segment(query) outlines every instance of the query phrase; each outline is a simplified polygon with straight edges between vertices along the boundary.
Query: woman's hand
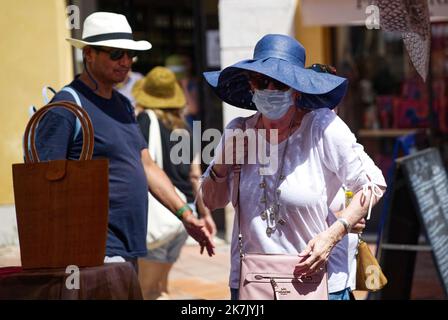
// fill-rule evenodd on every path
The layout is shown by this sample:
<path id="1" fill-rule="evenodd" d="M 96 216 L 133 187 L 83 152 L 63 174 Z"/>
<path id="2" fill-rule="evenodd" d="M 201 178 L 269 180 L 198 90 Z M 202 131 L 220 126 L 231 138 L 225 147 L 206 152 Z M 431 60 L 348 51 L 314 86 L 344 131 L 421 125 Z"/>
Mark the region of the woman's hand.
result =
<path id="1" fill-rule="evenodd" d="M 200 245 L 201 250 L 200 251 L 201 255 L 204 251 L 204 249 L 207 249 L 207 252 L 210 257 L 214 255 L 214 250 L 215 246 L 213 242 L 212 237 L 209 231 L 207 230 L 206 225 L 204 220 L 197 219 L 194 215 L 190 212 L 191 213 L 183 217 L 182 221 L 186 230 L 190 236 L 194 238 Z"/>
<path id="2" fill-rule="evenodd" d="M 299 254 L 300 257 L 303 257 L 302 261 L 297 265 L 296 270 L 299 273 L 306 274 L 310 274 L 314 272 L 319 268 L 322 268 L 327 260 L 333 247 L 334 247 L 337 242 L 337 237 L 334 236 L 329 229 L 319 234 L 314 238 L 308 242 L 307 247 L 301 252 Z"/>
<path id="3" fill-rule="evenodd" d="M 220 177 L 226 177 L 230 169 L 233 165 L 244 164 L 247 159 L 248 147 L 248 138 L 242 131 L 242 130 L 233 129 L 238 131 L 236 131 L 226 135 L 220 145 L 217 147 L 215 157 L 215 163 L 213 167 L 214 172 Z"/>
<path id="4" fill-rule="evenodd" d="M 363 218 L 355 224 L 351 229 L 351 233 L 356 233 L 358 234 L 362 233 L 366 226 L 366 220 L 367 219 Z"/>

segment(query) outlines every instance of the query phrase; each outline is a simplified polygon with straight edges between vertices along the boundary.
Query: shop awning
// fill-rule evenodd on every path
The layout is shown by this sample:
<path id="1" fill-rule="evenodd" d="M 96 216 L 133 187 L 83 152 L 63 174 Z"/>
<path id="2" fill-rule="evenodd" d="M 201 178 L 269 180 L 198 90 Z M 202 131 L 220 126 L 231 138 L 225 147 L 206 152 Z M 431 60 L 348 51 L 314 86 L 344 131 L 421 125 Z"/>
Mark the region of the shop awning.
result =
<path id="1" fill-rule="evenodd" d="M 302 11 L 303 24 L 306 26 L 333 26 L 356 25 L 364 25 L 369 13 L 366 14 L 366 8 L 370 5 L 371 1 L 369 0 L 302 0 L 301 13 Z M 431 17 L 431 21 L 448 21 L 448 1 L 428 0 L 430 13 Z"/>

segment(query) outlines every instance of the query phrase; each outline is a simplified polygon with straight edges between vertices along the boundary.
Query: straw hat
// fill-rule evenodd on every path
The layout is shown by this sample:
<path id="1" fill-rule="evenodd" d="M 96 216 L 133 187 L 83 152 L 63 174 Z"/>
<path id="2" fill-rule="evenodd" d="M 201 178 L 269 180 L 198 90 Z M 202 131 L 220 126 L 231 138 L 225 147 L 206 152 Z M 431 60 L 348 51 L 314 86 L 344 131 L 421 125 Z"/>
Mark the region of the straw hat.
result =
<path id="1" fill-rule="evenodd" d="M 175 75 L 172 71 L 165 67 L 157 66 L 150 71 L 145 77 L 137 81 L 132 90 L 132 94 L 134 95 L 137 104 L 145 108 L 164 108 L 177 109 L 182 108 L 186 105 L 186 100 L 183 92 L 177 82 Z"/>
<path id="2" fill-rule="evenodd" d="M 85 19 L 83 26 L 82 40 L 70 38 L 65 39 L 77 48 L 81 49 L 87 45 L 111 47 L 116 48 L 134 50 L 148 50 L 153 46 L 147 41 L 133 41 L 132 30 L 125 16 L 120 14 L 105 12 L 94 12 Z"/>

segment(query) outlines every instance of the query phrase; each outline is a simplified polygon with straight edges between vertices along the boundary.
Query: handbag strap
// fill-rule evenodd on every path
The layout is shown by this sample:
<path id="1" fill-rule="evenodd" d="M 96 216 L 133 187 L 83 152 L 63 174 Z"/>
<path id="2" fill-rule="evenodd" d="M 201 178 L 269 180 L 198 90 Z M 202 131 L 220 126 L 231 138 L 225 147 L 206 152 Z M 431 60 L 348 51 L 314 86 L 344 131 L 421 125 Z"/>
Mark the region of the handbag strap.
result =
<path id="1" fill-rule="evenodd" d="M 240 186 L 240 177 L 241 173 L 242 165 L 236 163 L 233 167 L 233 184 L 234 182 L 232 193 L 232 204 L 235 210 L 235 214 L 237 215 L 238 223 L 238 242 L 239 246 L 240 258 L 244 257 L 243 248 L 243 236 L 241 230 L 241 224 L 240 205 L 239 198 L 240 194 L 239 190 Z M 246 121 L 244 121 L 242 128 L 244 134 L 246 127 Z"/>
<path id="2" fill-rule="evenodd" d="M 240 183 L 241 165 L 235 165 L 233 169 L 234 174 L 233 178 L 234 182 L 233 191 L 233 197 L 232 197 L 236 203 L 236 205 L 234 205 L 235 211 L 236 216 L 237 214 L 238 222 L 238 233 L 239 231 L 238 237 L 239 249 L 240 253 L 240 257 L 241 259 L 244 255 L 243 250 L 243 237 L 241 229 L 241 219 L 239 203 L 239 191 Z"/>
<path id="3" fill-rule="evenodd" d="M 48 104 L 38 110 L 32 117 L 28 123 L 25 130 L 24 139 L 25 163 L 35 163 L 40 161 L 35 145 L 36 129 L 39 123 L 45 114 L 54 108 L 61 107 L 73 113 L 80 122 L 83 133 L 83 144 L 79 160 L 88 160 L 92 159 L 94 142 L 93 127 L 89 116 L 85 110 L 77 105 L 69 101 L 59 101 L 57 102 Z"/>

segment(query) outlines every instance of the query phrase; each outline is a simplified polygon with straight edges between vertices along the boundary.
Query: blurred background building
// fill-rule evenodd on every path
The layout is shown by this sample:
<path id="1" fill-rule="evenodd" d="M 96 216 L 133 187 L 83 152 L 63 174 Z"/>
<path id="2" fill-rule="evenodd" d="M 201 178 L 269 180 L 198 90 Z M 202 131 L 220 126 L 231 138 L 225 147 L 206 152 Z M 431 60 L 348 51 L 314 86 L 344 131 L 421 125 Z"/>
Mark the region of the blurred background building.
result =
<path id="1" fill-rule="evenodd" d="M 244 0 L 151 0 L 51 0 L 41 1 L 19 0 L 4 4 L 0 13 L 0 30 L 2 42 L 1 63 L 4 76 L 0 81 L 1 116 L 0 139 L 0 245 L 17 244 L 11 171 L 11 164 L 22 161 L 22 135 L 28 119 L 28 105 L 42 106 L 41 89 L 45 84 L 59 89 L 81 71 L 81 53 L 70 46 L 64 39 L 71 35 L 81 39 L 82 24 L 86 16 L 95 11 L 107 11 L 125 14 L 133 29 L 135 38 L 148 40 L 154 46 L 149 52 L 139 54 L 133 69 L 145 75 L 155 65 L 163 65 L 167 57 L 174 54 L 188 56 L 191 60 L 191 76 L 197 80 L 199 96 L 199 112 L 196 119 L 201 120 L 201 130 L 212 128 L 222 129 L 225 124 L 236 116 L 244 115 L 243 111 L 221 103 L 206 85 L 201 76 L 203 71 L 217 70 L 243 58 L 249 58 L 256 42 L 266 33 L 281 33 L 294 35 L 307 49 L 307 65 L 318 62 L 335 65 L 339 75 L 350 78 L 350 89 L 339 109 L 340 114 L 366 147 L 368 153 L 382 169 L 385 175 L 392 162 L 392 150 L 396 137 L 417 130 L 429 128 L 443 138 L 448 132 L 448 3 L 444 1 L 429 1 L 432 18 L 432 38 L 430 75 L 426 83 L 418 77 L 410 62 L 399 35 L 365 27 L 366 10 L 371 1 L 357 0 Z M 229 209 L 225 215 L 222 211 L 213 213 L 219 229 L 228 240 L 231 229 L 232 213 Z M 66 24 L 68 5 L 78 6 L 80 17 L 80 29 L 69 29 Z M 366 232 L 375 234 L 382 206 L 378 205 Z"/>
<path id="2" fill-rule="evenodd" d="M 2 68 L 7 76 L 2 78 L 0 92 L 1 105 L 0 112 L 3 122 L 0 131 L 0 245 L 18 244 L 14 207 L 11 168 L 11 164 L 22 161 L 22 136 L 29 117 L 28 110 L 29 105 L 43 106 L 41 88 L 47 84 L 58 90 L 82 70 L 82 52 L 70 46 L 64 39 L 71 36 L 81 38 L 83 20 L 91 13 L 97 11 L 108 11 L 124 14 L 132 26 L 135 38 L 149 40 L 153 46 L 150 51 L 138 55 L 137 61 L 133 66 L 133 70 L 145 74 L 155 65 L 164 65 L 166 58 L 174 54 L 186 56 L 191 59 L 191 74 L 198 82 L 200 108 L 197 117 L 201 122 L 201 129 L 214 128 L 220 129 L 234 117 L 241 114 L 236 108 L 224 106 L 205 84 L 201 77 L 202 71 L 217 70 L 239 59 L 250 57 L 257 40 L 266 33 L 285 33 L 297 36 L 307 49 L 308 61 L 330 62 L 329 29 L 324 27 L 303 27 L 297 0 L 249 0 L 245 1 L 229 0 L 166 0 L 156 1 L 134 0 L 53 0 L 39 1 L 20 0 L 4 5 L 0 17 L 2 44 Z M 232 218 L 231 213 L 226 222 L 223 211 L 214 213 L 219 230 L 224 233 Z M 74 12 L 67 8 L 74 5 L 79 11 L 79 29 L 67 27 L 68 15 L 72 17 Z"/>

